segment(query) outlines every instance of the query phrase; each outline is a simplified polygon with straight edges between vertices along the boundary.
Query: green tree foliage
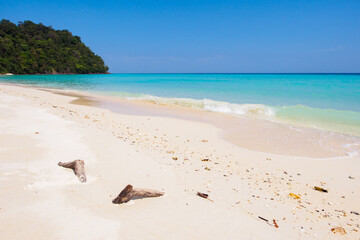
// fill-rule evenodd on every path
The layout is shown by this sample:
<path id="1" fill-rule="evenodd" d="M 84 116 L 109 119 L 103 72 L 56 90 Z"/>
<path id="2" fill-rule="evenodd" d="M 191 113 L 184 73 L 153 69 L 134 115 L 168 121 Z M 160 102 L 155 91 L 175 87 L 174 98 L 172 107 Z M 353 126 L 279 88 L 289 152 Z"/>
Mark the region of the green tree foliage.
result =
<path id="1" fill-rule="evenodd" d="M 93 53 L 81 40 L 79 36 L 73 36 L 68 30 L 55 30 L 42 24 L 36 24 L 30 21 L 21 22 L 17 25 L 7 20 L 3 19 L 0 23 L 0 73 L 29 74 L 75 73 L 81 74 L 98 73 L 106 73 L 108 69 L 101 57 Z"/>

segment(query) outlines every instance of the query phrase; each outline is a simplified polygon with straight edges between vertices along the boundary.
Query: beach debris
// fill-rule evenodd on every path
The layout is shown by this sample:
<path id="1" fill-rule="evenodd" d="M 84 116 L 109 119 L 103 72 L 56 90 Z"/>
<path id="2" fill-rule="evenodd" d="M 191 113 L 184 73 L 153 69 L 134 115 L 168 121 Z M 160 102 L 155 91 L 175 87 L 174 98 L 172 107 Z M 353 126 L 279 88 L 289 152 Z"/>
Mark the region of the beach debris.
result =
<path id="1" fill-rule="evenodd" d="M 177 160 L 179 159 L 176 157 L 172 157 L 172 159 L 176 161 Z"/>
<path id="2" fill-rule="evenodd" d="M 336 233 L 340 233 L 342 235 L 346 235 L 346 232 L 344 228 L 342 227 L 333 227 L 335 228 L 331 228 L 331 231 L 336 234 Z"/>
<path id="3" fill-rule="evenodd" d="M 294 199 L 301 199 L 300 196 L 297 195 L 293 193 L 291 193 L 288 195 Z"/>
<path id="4" fill-rule="evenodd" d="M 328 190 L 325 189 L 320 187 L 314 186 L 314 190 L 316 190 L 322 192 L 328 193 Z"/>
<path id="5" fill-rule="evenodd" d="M 206 167 L 204 169 L 208 171 L 210 171 L 210 168 Z"/>
<path id="6" fill-rule="evenodd" d="M 273 223 L 276 228 L 280 227 L 277 225 L 279 224 L 277 224 L 275 219 L 273 219 Z"/>
<path id="7" fill-rule="evenodd" d="M 360 215 L 359 212 L 353 211 L 350 212 L 351 214 Z"/>
<path id="8" fill-rule="evenodd" d="M 267 222 L 268 224 L 268 219 L 266 219 L 260 216 L 257 217 L 262 220 Z"/>
<path id="9" fill-rule="evenodd" d="M 51 107 L 56 108 L 58 107 L 54 105 L 54 106 Z"/>
<path id="10" fill-rule="evenodd" d="M 159 197 L 164 195 L 164 192 L 159 191 L 155 190 L 147 189 L 141 189 L 133 188 L 133 186 L 129 184 L 125 187 L 115 199 L 113 199 L 112 203 L 116 204 L 120 204 L 125 203 L 129 201 L 133 198 L 137 198 L 137 199 L 141 198 L 154 197 Z"/>
<path id="11" fill-rule="evenodd" d="M 336 210 L 336 209 L 333 211 L 341 213 L 343 217 L 346 217 L 347 216 L 345 211 L 343 210 Z"/>
<path id="12" fill-rule="evenodd" d="M 210 160 L 208 159 L 203 159 L 200 161 L 206 161 L 206 162 Z"/>
<path id="13" fill-rule="evenodd" d="M 197 192 L 197 195 L 208 200 L 212 202 L 214 202 L 214 201 L 207 197 L 209 196 L 209 195 L 205 193 L 199 192 Z"/>
<path id="14" fill-rule="evenodd" d="M 83 160 L 78 159 L 70 162 L 59 162 L 58 165 L 65 168 L 69 168 L 73 170 L 75 175 L 77 176 L 80 181 L 81 182 L 83 183 L 87 181 L 85 171 L 84 165 L 85 165 Z"/>
<path id="15" fill-rule="evenodd" d="M 201 140 L 201 141 L 205 143 L 206 142 L 208 142 L 208 140 L 205 139 Z"/>
<path id="16" fill-rule="evenodd" d="M 205 193 L 197 192 L 197 195 L 203 198 L 207 199 L 209 195 Z"/>
<path id="17" fill-rule="evenodd" d="M 37 132 L 36 130 L 35 134 L 39 134 L 38 130 Z"/>
<path id="18" fill-rule="evenodd" d="M 355 177 L 351 176 L 349 176 L 349 179 L 355 179 Z"/>

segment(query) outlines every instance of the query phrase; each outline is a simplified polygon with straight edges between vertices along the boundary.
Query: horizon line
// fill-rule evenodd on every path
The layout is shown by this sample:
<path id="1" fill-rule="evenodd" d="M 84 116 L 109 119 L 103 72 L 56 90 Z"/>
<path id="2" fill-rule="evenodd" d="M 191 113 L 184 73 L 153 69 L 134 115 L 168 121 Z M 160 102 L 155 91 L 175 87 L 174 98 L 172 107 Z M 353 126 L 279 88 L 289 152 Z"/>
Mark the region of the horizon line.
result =
<path id="1" fill-rule="evenodd" d="M 247 73 L 241 73 L 235 72 L 231 73 L 227 72 L 221 73 L 223 72 L 203 72 L 199 73 L 195 72 L 168 72 L 170 73 L 162 72 L 145 72 L 141 73 L 131 72 L 109 72 L 109 74 L 317 74 L 322 75 L 320 74 L 327 75 L 345 74 L 350 75 L 360 75 L 360 72 L 345 72 L 331 73 L 333 72 L 325 73 L 313 73 L 309 72 L 305 73 L 285 73 L 287 72 L 277 73 L 268 72 L 260 73 L 255 73 L 251 72 Z"/>

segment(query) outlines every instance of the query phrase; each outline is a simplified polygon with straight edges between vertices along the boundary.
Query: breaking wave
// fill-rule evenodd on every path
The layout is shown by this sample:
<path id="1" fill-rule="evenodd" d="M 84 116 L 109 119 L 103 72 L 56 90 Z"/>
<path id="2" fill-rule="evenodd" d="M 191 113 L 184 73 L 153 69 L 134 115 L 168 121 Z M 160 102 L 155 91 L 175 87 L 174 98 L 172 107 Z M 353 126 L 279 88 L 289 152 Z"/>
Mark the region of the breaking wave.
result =
<path id="1" fill-rule="evenodd" d="M 360 112 L 347 111 L 343 110 L 328 109 L 312 108 L 304 105 L 286 106 L 273 106 L 261 104 L 242 104 L 232 103 L 207 99 L 175 98 L 158 97 L 156 96 L 144 94 L 136 94 L 124 92 L 107 92 L 106 95 L 110 95 L 131 100 L 142 101 L 160 105 L 174 106 L 178 106 L 232 115 L 233 116 L 250 116 L 280 122 L 327 130 L 360 136 Z"/>
<path id="2" fill-rule="evenodd" d="M 142 94 L 133 94 L 122 92 L 114 92 L 110 95 L 125 98 L 131 100 L 135 100 L 147 102 L 160 105 L 175 106 L 179 106 L 208 111 L 223 113 L 238 116 L 250 115 L 259 117 L 270 118 L 275 116 L 276 112 L 276 108 L 269 106 L 261 104 L 240 104 L 232 103 L 221 101 L 217 101 L 209 99 L 205 99 L 199 100 L 200 99 L 182 98 L 171 98 L 159 97 L 150 95 Z"/>

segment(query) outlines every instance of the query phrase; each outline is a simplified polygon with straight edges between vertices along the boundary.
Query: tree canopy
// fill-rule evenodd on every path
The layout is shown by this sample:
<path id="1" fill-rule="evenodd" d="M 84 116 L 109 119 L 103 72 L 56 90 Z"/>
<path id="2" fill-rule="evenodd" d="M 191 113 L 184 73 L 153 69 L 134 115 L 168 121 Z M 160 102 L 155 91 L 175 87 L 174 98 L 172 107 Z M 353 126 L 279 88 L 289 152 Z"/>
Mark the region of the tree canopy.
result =
<path id="1" fill-rule="evenodd" d="M 19 22 L 18 25 L 4 19 L 0 23 L 0 73 L 27 74 L 39 74 L 70 73 L 85 74 L 94 73 L 106 73 L 108 69 L 101 57 L 93 53 L 90 48 L 85 45 L 78 36 L 74 36 L 67 30 L 55 30 L 51 27 L 44 26 L 43 24 L 36 24 L 30 21 Z"/>

